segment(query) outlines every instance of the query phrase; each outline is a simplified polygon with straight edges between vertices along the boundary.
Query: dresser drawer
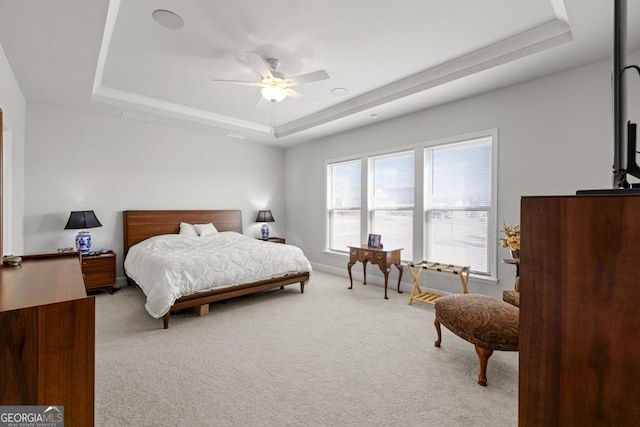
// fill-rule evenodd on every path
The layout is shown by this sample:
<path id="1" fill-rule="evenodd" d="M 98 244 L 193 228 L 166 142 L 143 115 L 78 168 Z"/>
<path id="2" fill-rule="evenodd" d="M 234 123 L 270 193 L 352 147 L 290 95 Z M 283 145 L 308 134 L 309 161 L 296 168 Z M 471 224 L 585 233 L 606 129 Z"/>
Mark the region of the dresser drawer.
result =
<path id="1" fill-rule="evenodd" d="M 385 261 L 385 253 L 376 252 L 371 250 L 363 249 L 355 250 L 357 249 L 350 249 L 350 258 L 353 260 L 363 261 L 367 260 L 373 263 L 380 263 Z"/>
<path id="2" fill-rule="evenodd" d="M 370 260 L 374 259 L 374 252 L 367 250 L 361 250 L 360 253 L 360 258 L 364 260 L 365 259 Z"/>
<path id="3" fill-rule="evenodd" d="M 92 258 L 86 257 L 82 259 L 82 267 L 83 271 L 88 268 L 94 269 L 99 268 L 103 268 L 107 267 L 108 268 L 115 264 L 115 260 L 114 262 L 115 257 L 103 256 L 99 257 Z"/>
<path id="4" fill-rule="evenodd" d="M 379 264 L 377 265 L 385 264 L 386 257 L 384 253 L 379 252 L 367 251 L 367 255 L 365 259 L 374 264 Z"/>
<path id="5" fill-rule="evenodd" d="M 88 288 L 105 285 L 111 285 L 115 284 L 116 279 L 114 274 L 110 271 L 90 269 L 83 274 L 85 285 Z"/>

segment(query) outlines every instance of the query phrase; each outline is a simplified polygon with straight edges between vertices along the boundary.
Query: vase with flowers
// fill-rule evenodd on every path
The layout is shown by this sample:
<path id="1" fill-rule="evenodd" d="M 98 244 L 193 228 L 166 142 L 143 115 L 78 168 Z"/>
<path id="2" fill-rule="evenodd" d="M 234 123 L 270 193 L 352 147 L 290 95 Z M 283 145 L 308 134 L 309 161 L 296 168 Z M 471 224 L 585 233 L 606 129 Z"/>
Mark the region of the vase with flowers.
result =
<path id="1" fill-rule="evenodd" d="M 506 236 L 500 238 L 500 243 L 502 248 L 509 248 L 514 259 L 519 259 L 520 241 L 520 226 L 518 225 L 514 226 L 503 224 L 501 228 L 501 232 Z"/>

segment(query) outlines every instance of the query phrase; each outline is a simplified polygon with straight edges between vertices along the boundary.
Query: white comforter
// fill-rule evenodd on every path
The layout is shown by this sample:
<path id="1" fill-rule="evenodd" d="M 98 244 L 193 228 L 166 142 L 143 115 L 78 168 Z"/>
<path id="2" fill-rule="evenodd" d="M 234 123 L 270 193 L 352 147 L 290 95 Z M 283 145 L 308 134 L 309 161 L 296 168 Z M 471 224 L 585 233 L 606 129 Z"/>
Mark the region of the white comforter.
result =
<path id="1" fill-rule="evenodd" d="M 166 314 L 177 299 L 185 295 L 227 286 L 267 279 L 289 273 L 311 271 L 311 266 L 301 249 L 295 246 L 265 242 L 251 238 L 235 232 L 222 232 L 211 235 L 194 237 L 176 234 L 155 236 L 133 246 L 129 250 L 124 265 L 126 274 L 141 287 L 147 298 L 145 308 L 154 318 L 159 318 Z"/>

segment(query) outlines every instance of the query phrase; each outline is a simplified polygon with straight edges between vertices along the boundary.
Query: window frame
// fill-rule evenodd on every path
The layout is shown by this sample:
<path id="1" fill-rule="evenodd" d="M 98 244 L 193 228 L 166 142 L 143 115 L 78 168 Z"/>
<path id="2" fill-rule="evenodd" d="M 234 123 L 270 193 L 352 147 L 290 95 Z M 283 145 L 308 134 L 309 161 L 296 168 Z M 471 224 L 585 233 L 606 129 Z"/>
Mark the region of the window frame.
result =
<path id="1" fill-rule="evenodd" d="M 348 253 L 347 246 L 343 249 L 331 248 L 332 240 L 332 224 L 333 213 L 336 211 L 360 211 L 360 228 L 362 228 L 362 207 L 364 202 L 362 199 L 362 177 L 363 173 L 362 168 L 362 159 L 358 157 L 346 157 L 348 158 L 338 159 L 326 162 L 325 167 L 325 193 L 326 197 L 325 204 L 325 250 L 334 253 Z M 338 164 L 355 163 L 360 162 L 360 183 L 361 197 L 360 206 L 347 208 L 344 207 L 336 208 L 332 206 L 332 197 L 333 195 L 331 191 L 333 187 L 332 182 L 333 175 L 330 176 L 329 172 L 330 168 Z"/>
<path id="2" fill-rule="evenodd" d="M 426 169 L 426 150 L 448 145 L 462 144 L 479 139 L 488 138 L 490 143 L 491 157 L 491 205 L 488 209 L 490 213 L 487 234 L 487 239 L 490 273 L 486 274 L 471 272 L 472 278 L 493 282 L 497 281 L 498 268 L 497 249 L 497 221 L 498 199 L 497 191 L 499 135 L 498 129 L 494 128 L 449 137 L 418 142 L 413 144 L 393 147 L 386 149 L 326 160 L 325 165 L 325 228 L 324 251 L 328 253 L 347 254 L 348 250 L 336 250 L 330 248 L 330 218 L 329 213 L 330 205 L 328 167 L 333 164 L 351 161 L 361 161 L 361 171 L 360 244 L 366 244 L 372 218 L 372 212 L 370 202 L 373 196 L 370 179 L 370 158 L 388 155 L 392 155 L 414 150 L 414 195 L 413 218 L 413 259 L 404 261 L 419 261 L 425 259 L 427 239 L 426 219 L 428 202 L 425 191 L 428 184 L 427 177 L 429 173 Z M 438 260 L 444 262 L 448 260 Z"/>
<path id="3" fill-rule="evenodd" d="M 496 237 L 497 223 L 497 172 L 498 132 L 497 128 L 485 131 L 472 133 L 455 137 L 447 138 L 428 143 L 423 146 L 424 170 L 425 174 L 424 178 L 423 197 L 424 204 L 421 219 L 423 224 L 422 243 L 424 257 L 429 259 L 428 219 L 431 212 L 487 212 L 488 216 L 487 233 L 487 265 L 490 271 L 484 272 L 472 269 L 471 274 L 475 276 L 497 280 L 497 241 Z M 487 138 L 490 149 L 491 193 L 490 207 L 458 207 L 454 206 L 440 207 L 433 207 L 432 196 L 428 191 L 432 186 L 431 178 L 433 174 L 427 172 L 428 154 L 441 147 L 453 147 L 481 141 Z M 433 260 L 429 261 L 448 261 L 446 260 Z"/>
<path id="4" fill-rule="evenodd" d="M 407 211 L 413 213 L 412 223 L 411 248 L 405 248 L 404 254 L 410 251 L 413 255 L 413 249 L 415 241 L 415 229 L 413 226 L 415 221 L 416 191 L 416 175 L 415 170 L 416 162 L 416 158 L 420 150 L 412 147 L 408 149 L 391 151 L 367 156 L 368 169 L 367 184 L 368 203 L 367 208 L 367 227 L 368 233 L 372 233 L 381 234 L 379 230 L 374 229 L 375 222 L 374 217 L 376 212 L 394 212 Z M 375 163 L 376 159 L 387 158 L 404 155 L 409 153 L 413 158 L 414 167 L 413 186 L 413 204 L 394 207 L 375 208 Z"/>

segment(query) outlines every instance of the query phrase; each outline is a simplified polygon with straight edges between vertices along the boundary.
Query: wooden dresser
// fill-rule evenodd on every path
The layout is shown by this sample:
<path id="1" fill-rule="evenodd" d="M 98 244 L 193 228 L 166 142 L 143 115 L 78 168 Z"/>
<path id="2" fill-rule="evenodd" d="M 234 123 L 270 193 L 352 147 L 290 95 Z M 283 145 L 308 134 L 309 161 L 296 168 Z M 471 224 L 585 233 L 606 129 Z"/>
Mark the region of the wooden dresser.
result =
<path id="1" fill-rule="evenodd" d="M 614 196 L 524 197 L 521 203 L 520 311 L 519 394 L 519 426 L 637 426 L 640 419 L 640 307 L 638 293 L 640 289 L 640 195 Z"/>
<path id="2" fill-rule="evenodd" d="M 21 266 L 0 268 L 0 405 L 64 405 L 65 426 L 92 426 L 94 422 L 95 308 L 95 298 L 87 297 L 78 256 L 52 256 L 25 257 Z"/>

